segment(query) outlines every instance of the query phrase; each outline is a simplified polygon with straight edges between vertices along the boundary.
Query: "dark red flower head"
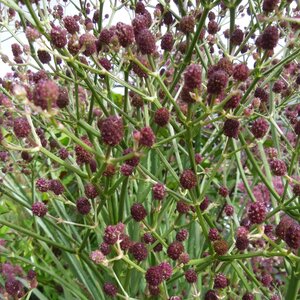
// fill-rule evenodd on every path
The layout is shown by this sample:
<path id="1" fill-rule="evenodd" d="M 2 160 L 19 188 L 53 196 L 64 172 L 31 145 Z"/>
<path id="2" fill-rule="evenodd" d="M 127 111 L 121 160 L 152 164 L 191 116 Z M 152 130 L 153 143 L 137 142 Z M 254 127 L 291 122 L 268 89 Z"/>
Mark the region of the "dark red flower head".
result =
<path id="1" fill-rule="evenodd" d="M 110 116 L 103 120 L 100 119 L 98 122 L 98 128 L 100 129 L 101 133 L 102 141 L 106 144 L 110 146 L 115 146 L 119 144 L 123 138 L 124 134 L 124 128 L 122 119 L 118 116 Z"/>

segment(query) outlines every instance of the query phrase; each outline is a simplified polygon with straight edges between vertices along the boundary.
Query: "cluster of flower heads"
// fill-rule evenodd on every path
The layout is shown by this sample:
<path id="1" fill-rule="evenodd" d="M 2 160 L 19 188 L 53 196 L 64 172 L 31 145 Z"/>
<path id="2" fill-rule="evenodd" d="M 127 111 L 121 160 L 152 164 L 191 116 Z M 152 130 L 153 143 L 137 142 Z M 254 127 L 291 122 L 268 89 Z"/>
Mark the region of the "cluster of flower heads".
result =
<path id="1" fill-rule="evenodd" d="M 0 264 L 0 270 L 1 282 L 5 282 L 2 286 L 0 283 L 0 294 L 8 299 L 15 298 L 20 298 L 25 297 L 29 289 L 33 289 L 37 287 L 38 284 L 36 276 L 36 272 L 32 269 L 31 269 L 26 273 L 20 265 L 14 265 L 9 262 L 5 262 Z M 22 281 L 18 279 L 25 280 L 28 284 L 29 288 L 26 288 Z"/>
<path id="2" fill-rule="evenodd" d="M 34 153 L 40 150 L 52 160 L 51 169 L 67 168 L 58 175 L 36 178 L 37 200 L 31 205 L 32 215 L 46 218 L 55 213 L 45 198 L 64 200 L 70 196 L 75 217 L 88 223 L 93 215 L 99 218 L 97 209 L 99 202 L 112 215 L 113 197 L 126 199 L 124 210 L 127 218 L 101 223 L 102 241 L 98 249 L 90 252 L 90 259 L 97 265 L 112 267 L 116 260 L 130 261 L 139 271 L 143 269 L 148 295 L 159 296 L 164 286 L 182 276 L 189 288 L 197 286 L 199 270 L 194 261 L 200 257 L 191 257 L 190 241 L 194 239 L 189 226 L 199 220 L 204 251 L 200 253 L 202 262 L 226 259 L 232 254 L 241 255 L 270 247 L 283 240 L 287 249 L 286 255 L 295 254 L 300 247 L 300 226 L 294 213 L 288 211 L 277 220 L 272 216 L 274 195 L 285 198 L 290 188 L 295 198 L 300 196 L 300 186 L 298 178 L 290 176 L 288 151 L 296 147 L 300 134 L 300 105 L 293 103 L 284 107 L 300 84 L 300 64 L 293 59 L 283 64 L 275 56 L 280 40 L 292 49 L 299 24 L 291 19 L 280 19 L 278 14 L 281 4 L 279 0 L 263 0 L 257 26 L 261 30 L 249 30 L 237 25 L 222 32 L 220 23 L 228 11 L 225 1 L 209 12 L 202 28 L 198 27 L 206 13 L 201 6 L 191 7 L 180 17 L 172 11 L 172 6 L 158 4 L 151 10 L 143 0 L 135 3 L 132 21 L 99 28 L 102 23 L 100 10 L 93 10 L 88 2 L 84 14 L 65 15 L 63 5 L 57 5 L 48 11 L 54 19 L 42 30 L 28 21 L 23 25 L 16 19 L 15 28 L 23 30 L 30 46 L 13 43 L 11 48 L 16 69 L 1 80 L 0 106 L 5 110 L 1 119 L 0 139 L 4 148 L 0 153 L 3 174 L 9 175 L 15 168 L 13 162 L 16 156 L 25 176 L 31 174 L 30 167 L 37 157 Z M 199 196 L 202 176 L 214 176 L 213 169 L 218 150 L 201 153 L 202 139 L 208 141 L 213 132 L 217 139 L 207 148 L 214 148 L 220 137 L 233 144 L 242 136 L 247 140 L 241 148 L 242 182 L 236 191 L 230 182 L 226 188 L 216 176 L 217 188 Z M 281 299 L 275 292 L 284 282 L 275 277 L 283 266 L 283 258 L 251 257 L 251 265 L 257 280 L 272 293 L 271 300 Z M 33 288 L 36 283 L 34 271 L 30 271 L 26 277 L 23 271 L 9 264 L 2 264 L 0 270 L 6 281 L 0 291 L 16 298 L 24 297 L 25 290 L 17 276 L 27 279 Z M 218 299 L 236 285 L 222 268 L 212 276 L 204 275 L 202 279 L 205 286 L 204 300 Z M 245 146 L 259 163 L 258 167 L 262 174 L 272 178 L 267 186 L 253 178 L 253 182 L 245 181 L 246 174 L 255 173 L 244 155 Z M 38 64 L 52 69 L 56 76 L 42 69 L 22 71 L 22 67 L 33 54 L 31 46 L 37 47 L 35 56 Z M 164 234 L 163 229 L 159 230 L 161 215 L 152 229 L 153 219 L 163 210 L 169 210 L 171 230 Z M 111 89 L 112 81 L 123 82 L 126 91 L 121 104 L 117 102 Z M 141 201 L 133 196 L 143 183 L 151 182 L 148 200 Z M 114 298 L 121 291 L 115 282 L 110 281 L 103 284 L 103 293 Z M 281 138 L 288 146 L 281 149 L 271 142 L 274 132 L 279 132 Z M 64 179 L 71 171 L 83 176 L 78 184 Z M 131 222 L 139 222 L 140 236 L 129 234 Z M 242 16 L 255 14 L 250 5 L 238 7 Z M 269 73 L 268 67 L 280 70 L 280 77 L 264 80 Z M 23 146 L 19 156 L 10 155 L 9 151 L 20 149 L 9 144 L 14 140 Z M 168 299 L 173 300 L 184 299 L 188 293 L 184 289 Z M 241 295 L 243 300 L 255 299 L 249 291 Z M 162 150 L 159 163 L 154 163 L 157 148 Z M 42 36 L 49 40 L 45 47 L 41 46 Z M 239 59 L 244 56 L 253 58 L 254 66 L 250 65 L 249 59 Z M 273 111 L 276 104 L 280 110 L 279 118 Z M 16 13 L 9 8 L 9 18 L 13 19 Z M 292 12 L 294 18 L 299 18 L 298 8 Z M 121 79 L 119 67 L 123 68 L 125 81 Z M 185 157 L 188 148 L 188 163 L 177 156 Z M 174 219 L 183 221 L 184 225 L 177 226 Z M 196 51 L 188 51 L 195 41 Z M 9 57 L 1 56 L 3 62 L 9 62 Z M 50 124 L 56 126 L 55 133 L 51 132 Z M 20 102 L 26 106 L 26 113 L 21 109 Z M 179 8 L 183 1 L 173 1 Z M 228 44 L 229 51 L 224 50 L 224 42 Z M 290 5 L 291 1 L 285 1 L 282 5 Z M 290 37 L 285 36 L 285 31 L 290 31 Z M 125 182 L 120 189 L 115 185 Z M 257 145 L 263 145 L 263 152 Z"/>

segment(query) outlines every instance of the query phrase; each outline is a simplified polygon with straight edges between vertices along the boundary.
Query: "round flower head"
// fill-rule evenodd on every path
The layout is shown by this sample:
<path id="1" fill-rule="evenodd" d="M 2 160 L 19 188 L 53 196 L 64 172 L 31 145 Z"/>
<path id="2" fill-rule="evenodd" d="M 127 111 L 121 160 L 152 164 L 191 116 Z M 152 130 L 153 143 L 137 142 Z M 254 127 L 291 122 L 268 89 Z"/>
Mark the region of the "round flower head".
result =
<path id="1" fill-rule="evenodd" d="M 228 137 L 233 138 L 237 138 L 238 136 L 240 124 L 238 120 L 231 119 L 227 119 L 224 123 L 224 128 L 223 126 L 224 134 Z"/>
<path id="2" fill-rule="evenodd" d="M 85 215 L 89 213 L 91 209 L 91 205 L 88 199 L 84 197 L 82 197 L 78 199 L 76 203 L 77 210 L 80 214 Z"/>
<path id="3" fill-rule="evenodd" d="M 35 202 L 32 206 L 32 211 L 33 215 L 40 217 L 44 217 L 47 214 L 48 210 L 46 205 L 42 202 Z"/>
<path id="4" fill-rule="evenodd" d="M 172 243 L 171 243 L 168 248 L 167 251 L 168 256 L 173 260 L 177 260 L 179 257 L 184 251 L 184 247 L 182 243 L 177 241 Z"/>
<path id="5" fill-rule="evenodd" d="M 213 20 L 209 21 L 208 24 L 207 29 L 208 33 L 213 35 L 217 33 L 219 30 L 219 26 L 217 22 Z"/>
<path id="6" fill-rule="evenodd" d="M 200 65 L 196 64 L 192 64 L 187 67 L 185 72 L 184 75 L 184 85 L 190 89 L 199 88 L 201 87 L 201 79 L 202 73 Z"/>
<path id="7" fill-rule="evenodd" d="M 92 199 L 96 198 L 98 195 L 99 194 L 97 189 L 96 186 L 95 186 L 91 183 L 87 183 L 84 187 L 85 195 L 87 198 Z"/>
<path id="8" fill-rule="evenodd" d="M 213 72 L 212 72 L 209 77 L 208 79 L 207 88 L 207 92 L 210 94 L 219 94 L 224 90 L 227 85 L 228 80 L 228 76 L 225 71 L 221 70 L 217 70 Z"/>
<path id="9" fill-rule="evenodd" d="M 136 243 L 131 246 L 129 251 L 136 260 L 140 262 L 146 259 L 148 255 L 148 252 L 146 247 L 144 243 Z"/>
<path id="10" fill-rule="evenodd" d="M 285 165 L 284 161 L 277 159 L 271 159 L 269 162 L 270 168 L 273 174 L 277 176 L 284 176 L 286 174 L 287 170 L 286 163 Z"/>
<path id="11" fill-rule="evenodd" d="M 255 138 L 259 139 L 265 136 L 269 128 L 269 125 L 267 121 L 263 118 L 259 118 L 252 124 L 251 131 Z"/>
<path id="12" fill-rule="evenodd" d="M 248 236 L 237 236 L 236 240 L 236 244 L 235 244 L 237 249 L 241 251 L 243 251 L 247 249 L 249 245 L 250 242 Z"/>
<path id="13" fill-rule="evenodd" d="M 51 30 L 50 35 L 52 44 L 56 47 L 59 48 L 63 48 L 66 46 L 67 42 L 67 31 L 57 26 L 54 26 Z"/>
<path id="14" fill-rule="evenodd" d="M 20 117 L 15 119 L 14 118 L 13 128 L 15 135 L 19 138 L 24 138 L 28 136 L 30 134 L 31 130 L 30 124 L 28 122 L 26 118 Z"/>
<path id="15" fill-rule="evenodd" d="M 178 201 L 176 205 L 176 210 L 179 212 L 177 213 L 184 214 L 185 214 L 189 212 L 190 210 L 190 206 L 183 201 L 179 200 L 181 201 Z"/>
<path id="16" fill-rule="evenodd" d="M 279 2 L 279 0 L 265 0 L 263 1 L 263 5 L 262 7 L 264 12 L 269 13 L 273 11 L 274 11 L 274 10 L 277 6 Z"/>
<path id="17" fill-rule="evenodd" d="M 208 290 L 205 295 L 204 298 L 204 300 L 217 300 L 219 299 L 216 292 L 213 290 Z"/>
<path id="18" fill-rule="evenodd" d="M 259 98 L 261 101 L 266 103 L 267 101 L 268 103 L 269 95 L 266 91 L 265 89 L 259 87 L 259 88 L 256 89 L 254 95 L 254 96 Z"/>
<path id="19" fill-rule="evenodd" d="M 243 295 L 242 300 L 254 300 L 254 295 L 251 293 L 247 293 Z"/>
<path id="20" fill-rule="evenodd" d="M 143 205 L 139 203 L 134 203 L 131 207 L 131 215 L 134 220 L 138 222 L 142 221 L 147 215 L 147 212 Z"/>
<path id="21" fill-rule="evenodd" d="M 217 289 L 222 289 L 226 288 L 229 284 L 229 282 L 227 278 L 224 274 L 220 273 L 216 275 L 214 279 L 214 288 Z"/>
<path id="22" fill-rule="evenodd" d="M 233 69 L 233 77 L 235 80 L 242 81 L 246 81 L 249 76 L 249 70 L 246 64 L 237 64 L 239 65 L 235 65 Z"/>
<path id="23" fill-rule="evenodd" d="M 50 80 L 40 80 L 36 85 L 33 92 L 33 100 L 35 105 L 41 107 L 42 109 L 46 109 L 51 108 L 52 104 L 55 104 L 59 96 L 59 88 L 57 84 L 54 81 Z"/>
<path id="24" fill-rule="evenodd" d="M 242 30 L 240 29 L 235 29 L 232 33 L 230 39 L 231 44 L 234 45 L 241 45 L 243 41 L 244 37 L 244 34 Z"/>
<path id="25" fill-rule="evenodd" d="M 130 165 L 126 163 L 122 164 L 122 165 L 120 169 L 121 174 L 125 176 L 131 176 L 133 174 L 134 170 L 134 166 Z"/>
<path id="26" fill-rule="evenodd" d="M 218 255 L 225 255 L 227 253 L 228 249 L 228 245 L 226 241 L 224 240 L 218 240 L 213 243 L 213 247 L 215 251 Z"/>
<path id="27" fill-rule="evenodd" d="M 50 180 L 50 184 L 49 188 L 55 195 L 59 195 L 63 194 L 64 190 L 64 186 L 62 184 L 59 180 Z"/>
<path id="28" fill-rule="evenodd" d="M 37 51 L 37 54 L 40 61 L 44 64 L 48 64 L 51 60 L 51 56 L 47 51 L 43 50 L 41 50 L 41 49 Z"/>
<path id="29" fill-rule="evenodd" d="M 231 216 L 234 214 L 234 207 L 231 205 L 226 204 L 226 205 L 224 209 L 224 213 L 225 211 L 226 216 L 230 217 Z"/>
<path id="30" fill-rule="evenodd" d="M 262 284 L 266 287 L 269 287 L 271 284 L 273 280 L 273 278 L 270 274 L 266 274 L 262 276 L 261 280 Z"/>
<path id="31" fill-rule="evenodd" d="M 95 36 L 89 33 L 84 33 L 86 34 L 82 34 L 79 38 L 79 45 L 83 50 L 83 54 L 86 56 L 90 56 L 94 53 L 95 53 L 97 49 L 96 44 L 96 40 Z"/>
<path id="32" fill-rule="evenodd" d="M 156 48 L 156 43 L 154 35 L 148 29 L 144 29 L 142 30 L 141 30 L 137 37 L 136 41 L 140 51 L 141 51 L 142 54 L 152 54 L 155 52 Z"/>
<path id="33" fill-rule="evenodd" d="M 185 277 L 188 283 L 196 283 L 198 279 L 198 276 L 195 270 L 191 269 L 187 269 L 189 270 L 185 271 Z"/>
<path id="34" fill-rule="evenodd" d="M 172 274 L 173 270 L 170 264 L 166 262 L 162 262 L 159 266 L 161 269 L 162 274 L 163 272 L 163 279 L 166 280 L 170 278 Z"/>
<path id="35" fill-rule="evenodd" d="M 154 116 L 154 121 L 158 126 L 162 127 L 166 126 L 169 122 L 170 117 L 170 113 L 168 109 L 163 107 L 156 110 Z"/>
<path id="36" fill-rule="evenodd" d="M 139 157 L 135 156 L 132 158 L 128 159 L 124 162 L 127 162 L 125 163 L 131 166 L 136 167 L 139 163 L 140 160 Z M 128 148 L 123 151 L 123 155 L 125 155 L 129 154 L 133 152 L 133 149 L 132 148 Z"/>
<path id="37" fill-rule="evenodd" d="M 151 266 L 146 272 L 145 277 L 148 284 L 152 286 L 156 286 L 160 285 L 163 281 L 164 280 L 163 273 L 161 270 L 161 267 L 157 266 Z"/>
<path id="38" fill-rule="evenodd" d="M 266 27 L 263 33 L 258 37 L 256 41 L 256 45 L 260 48 L 264 49 L 265 50 L 273 50 L 276 46 L 278 42 L 279 38 L 279 33 L 277 27 L 273 26 L 270 26 Z"/>
<path id="39" fill-rule="evenodd" d="M 8 277 L 5 283 L 5 289 L 8 295 L 16 297 L 18 295 L 22 288 L 22 286 L 21 282 L 16 279 L 12 277 Z"/>
<path id="40" fill-rule="evenodd" d="M 69 103 L 69 99 L 68 90 L 64 87 L 59 87 L 59 93 L 58 97 L 56 101 L 56 105 L 60 108 L 65 108 Z"/>
<path id="41" fill-rule="evenodd" d="M 79 25 L 76 20 L 73 16 L 67 16 L 63 18 L 64 25 L 65 27 L 68 32 L 68 33 L 73 34 L 77 32 L 79 32 L 80 28 Z"/>
<path id="42" fill-rule="evenodd" d="M 105 294 L 111 297 L 115 297 L 117 294 L 118 290 L 116 286 L 117 285 L 113 285 L 115 284 L 109 282 L 105 282 L 103 286 L 103 290 Z"/>
<path id="43" fill-rule="evenodd" d="M 125 24 L 121 22 L 118 22 L 116 26 L 117 31 L 116 32 L 120 43 L 122 47 L 127 47 L 133 43 L 135 38 L 134 37 L 134 31 L 132 26 L 130 25 Z"/>
<path id="44" fill-rule="evenodd" d="M 219 231 L 215 228 L 210 228 L 209 232 L 208 237 L 210 241 L 215 241 L 220 239 L 220 236 Z"/>
<path id="45" fill-rule="evenodd" d="M 192 16 L 189 15 L 187 16 L 182 17 L 179 23 L 179 30 L 183 32 L 184 34 L 193 33 L 194 31 L 195 22 L 195 18 Z"/>
<path id="46" fill-rule="evenodd" d="M 287 230 L 285 236 L 285 240 L 288 246 L 296 250 L 300 248 L 300 225 L 297 223 L 293 223 Z"/>
<path id="47" fill-rule="evenodd" d="M 197 183 L 197 179 L 195 174 L 192 170 L 188 169 L 186 170 L 184 170 L 180 177 L 180 182 L 181 186 L 185 189 L 191 189 L 195 187 Z"/>
<path id="48" fill-rule="evenodd" d="M 154 184 L 152 188 L 153 194 L 153 198 L 156 200 L 163 200 L 166 194 L 166 190 L 164 185 L 159 183 L 155 183 L 157 184 Z"/>
<path id="49" fill-rule="evenodd" d="M 259 224 L 263 223 L 266 217 L 267 212 L 266 207 L 264 203 L 260 201 L 256 201 L 258 202 L 251 203 L 251 204 L 248 210 L 248 217 L 250 220 L 252 224 Z"/>
<path id="50" fill-rule="evenodd" d="M 188 231 L 186 229 L 182 229 L 178 231 L 176 235 L 176 240 L 180 242 L 182 242 L 186 240 L 188 236 Z"/>
<path id="51" fill-rule="evenodd" d="M 143 146 L 150 147 L 155 143 L 156 138 L 154 133 L 150 127 L 145 127 L 140 130 L 140 137 L 139 144 Z"/>
<path id="52" fill-rule="evenodd" d="M 161 49 L 167 51 L 171 51 L 173 47 L 174 41 L 174 39 L 172 33 L 168 32 L 162 37 L 161 42 Z"/>
<path id="53" fill-rule="evenodd" d="M 103 142 L 108 145 L 111 146 L 115 146 L 119 144 L 123 138 L 124 134 L 124 127 L 123 122 L 121 118 L 117 116 L 110 116 L 106 118 L 106 119 L 98 121 L 98 126 L 101 132 L 101 137 Z"/>
<path id="54" fill-rule="evenodd" d="M 36 188 L 41 192 L 47 192 L 49 190 L 50 186 L 50 181 L 46 179 L 42 178 L 39 178 L 36 182 Z"/>
<path id="55" fill-rule="evenodd" d="M 85 150 L 82 146 L 77 145 L 75 146 L 76 162 L 80 165 L 85 163 L 89 163 L 92 161 L 93 157 L 93 156 L 89 151 Z M 86 136 L 85 136 L 81 138 L 81 139 L 84 143 L 90 147 L 94 146 L 92 144 Z"/>

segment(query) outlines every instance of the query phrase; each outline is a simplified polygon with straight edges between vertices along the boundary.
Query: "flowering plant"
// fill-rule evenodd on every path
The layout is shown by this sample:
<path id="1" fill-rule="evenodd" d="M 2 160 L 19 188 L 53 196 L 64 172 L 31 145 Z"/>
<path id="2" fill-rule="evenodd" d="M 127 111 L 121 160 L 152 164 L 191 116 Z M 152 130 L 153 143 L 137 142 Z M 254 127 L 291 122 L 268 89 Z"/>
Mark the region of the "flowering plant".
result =
<path id="1" fill-rule="evenodd" d="M 248 299 L 296 300 L 299 295 L 300 247 L 299 203 L 300 189 L 299 165 L 300 107 L 298 98 L 300 81 L 299 1 L 269 0 L 177 1 L 89 1 L 1 0 L 0 37 L 4 44 L 11 42 L 11 55 L 2 47 L 1 57 L 3 65 L 12 69 L 2 76 L 0 89 L 1 121 L 0 130 L 1 191 L 0 208 L 0 296 L 5 299 L 139 299 Z M 116 21 L 118 14 L 125 19 Z"/>

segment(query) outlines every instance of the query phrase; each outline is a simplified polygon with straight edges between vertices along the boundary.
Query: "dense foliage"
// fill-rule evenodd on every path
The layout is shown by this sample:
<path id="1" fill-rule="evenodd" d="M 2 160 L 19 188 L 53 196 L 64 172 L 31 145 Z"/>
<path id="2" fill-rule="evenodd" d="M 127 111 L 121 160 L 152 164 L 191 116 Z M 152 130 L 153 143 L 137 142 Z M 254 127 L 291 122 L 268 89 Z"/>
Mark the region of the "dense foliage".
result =
<path id="1" fill-rule="evenodd" d="M 299 297 L 300 247 L 300 177 L 299 171 L 300 107 L 299 96 L 300 74 L 300 7 L 299 1 L 285 0 L 159 1 L 92 1 L 0 0 L 1 77 L 0 94 L 0 178 L 0 299 L 149 299 L 243 299 L 295 300 Z M 9 67 L 11 72 L 3 73 Z"/>

